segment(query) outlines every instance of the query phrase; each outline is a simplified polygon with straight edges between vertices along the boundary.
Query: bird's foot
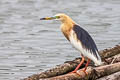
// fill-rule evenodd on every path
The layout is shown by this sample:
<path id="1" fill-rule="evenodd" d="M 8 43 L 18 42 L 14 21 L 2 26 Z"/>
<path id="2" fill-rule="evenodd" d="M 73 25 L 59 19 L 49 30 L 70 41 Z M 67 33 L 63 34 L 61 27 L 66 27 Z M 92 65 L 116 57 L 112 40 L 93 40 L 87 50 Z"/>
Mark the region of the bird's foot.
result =
<path id="1" fill-rule="evenodd" d="M 77 71 L 73 70 L 75 71 L 69 72 L 72 73 L 77 73 Z"/>
<path id="2" fill-rule="evenodd" d="M 81 76 L 78 72 L 74 70 L 75 71 L 73 71 L 68 74 L 74 73 L 80 76 Z M 86 74 L 84 75 L 88 75 L 88 72 L 85 72 L 87 71 L 83 69 L 82 71 Z"/>
<path id="3" fill-rule="evenodd" d="M 80 76 L 81 76 L 78 72 L 77 74 L 77 70 L 76 72 L 75 70 L 71 72 L 68 74 L 74 73 Z"/>
<path id="4" fill-rule="evenodd" d="M 86 74 L 84 75 L 88 75 L 88 71 L 87 73 L 86 70 L 83 69 L 82 71 Z"/>

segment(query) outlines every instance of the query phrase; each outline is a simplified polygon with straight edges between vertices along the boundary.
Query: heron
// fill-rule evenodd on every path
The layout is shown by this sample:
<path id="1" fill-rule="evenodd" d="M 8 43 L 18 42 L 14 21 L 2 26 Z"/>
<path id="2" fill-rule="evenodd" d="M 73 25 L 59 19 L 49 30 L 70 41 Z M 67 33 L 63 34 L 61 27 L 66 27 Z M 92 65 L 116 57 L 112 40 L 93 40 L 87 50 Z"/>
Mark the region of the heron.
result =
<path id="1" fill-rule="evenodd" d="M 79 51 L 82 58 L 81 62 L 80 62 L 76 68 L 75 67 L 74 71 L 71 72 L 76 73 L 77 73 L 77 71 L 84 62 L 86 58 L 88 59 L 86 65 L 85 63 L 85 68 L 83 70 L 84 73 L 87 74 L 88 74 L 86 71 L 88 64 L 92 61 L 94 62 L 96 66 L 98 66 L 102 64 L 102 61 L 98 51 L 98 49 L 94 41 L 90 35 L 86 30 L 81 27 L 76 23 L 67 15 L 63 13 L 59 13 L 52 17 L 48 17 L 40 18 L 40 20 L 51 20 L 55 19 L 56 20 L 60 20 L 61 22 L 62 23 L 60 27 L 62 32 L 66 38 L 72 45 L 72 46 L 78 50 Z"/>

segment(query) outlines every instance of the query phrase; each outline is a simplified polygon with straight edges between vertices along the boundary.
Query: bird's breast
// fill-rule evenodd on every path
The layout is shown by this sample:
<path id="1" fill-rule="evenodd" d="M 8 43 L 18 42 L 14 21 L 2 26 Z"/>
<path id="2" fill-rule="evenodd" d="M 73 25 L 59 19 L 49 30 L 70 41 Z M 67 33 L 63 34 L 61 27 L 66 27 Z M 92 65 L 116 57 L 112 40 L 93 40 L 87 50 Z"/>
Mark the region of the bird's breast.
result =
<path id="1" fill-rule="evenodd" d="M 80 50 L 84 49 L 82 47 L 81 41 L 80 43 L 80 40 L 77 39 L 77 36 L 73 30 L 71 30 L 69 40 L 70 38 L 70 42 L 75 48 L 81 52 L 83 52 Z"/>
<path id="2" fill-rule="evenodd" d="M 68 40 L 70 41 L 70 36 L 72 28 L 67 26 L 68 25 L 62 25 L 61 27 L 61 31 L 62 31 L 64 35 L 67 39 Z"/>

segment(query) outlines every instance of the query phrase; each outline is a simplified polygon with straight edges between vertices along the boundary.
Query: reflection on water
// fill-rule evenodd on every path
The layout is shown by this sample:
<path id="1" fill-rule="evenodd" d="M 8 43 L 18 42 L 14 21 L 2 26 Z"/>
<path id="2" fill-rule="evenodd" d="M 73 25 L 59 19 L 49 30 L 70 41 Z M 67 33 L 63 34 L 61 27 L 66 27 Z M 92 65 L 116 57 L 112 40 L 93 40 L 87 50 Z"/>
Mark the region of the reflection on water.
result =
<path id="1" fill-rule="evenodd" d="M 39 72 L 45 70 L 58 64 L 62 64 L 64 61 L 73 59 L 76 57 L 80 56 L 78 52 L 73 48 L 71 46 L 67 40 L 64 37 L 60 31 L 59 27 L 61 22 L 57 21 L 40 21 L 39 18 L 47 16 L 51 16 L 57 13 L 65 13 L 72 17 L 72 18 L 90 33 L 95 40 L 97 45 L 98 45 L 99 50 L 118 44 L 120 39 L 120 13 L 120 1 L 118 0 L 80 0 L 78 1 L 72 0 L 23 0 L 0 0 L 0 55 L 0 80 L 17 80 Z"/>

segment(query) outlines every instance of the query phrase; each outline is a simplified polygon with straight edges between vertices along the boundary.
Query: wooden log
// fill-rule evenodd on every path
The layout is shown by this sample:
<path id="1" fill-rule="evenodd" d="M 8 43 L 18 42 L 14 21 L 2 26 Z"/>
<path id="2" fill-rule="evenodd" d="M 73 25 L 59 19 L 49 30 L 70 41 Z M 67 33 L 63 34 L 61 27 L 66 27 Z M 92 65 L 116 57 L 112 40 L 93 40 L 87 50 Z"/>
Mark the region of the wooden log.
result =
<path id="1" fill-rule="evenodd" d="M 101 51 L 99 51 L 99 53 L 101 57 L 101 58 L 105 59 L 106 58 L 111 57 L 120 53 L 120 45 L 116 45 L 115 47 L 107 49 L 105 49 Z"/>
<path id="2" fill-rule="evenodd" d="M 116 55 L 106 59 L 106 61 L 108 64 L 112 64 L 115 63 L 120 62 L 120 53 Z"/>
<path id="3" fill-rule="evenodd" d="M 45 78 L 45 79 L 44 78 L 39 80 L 43 80 L 84 80 L 82 79 L 87 80 L 85 79 L 84 78 L 85 74 L 80 70 L 79 72 L 78 70 L 79 75 L 74 73 L 70 73 L 59 76 L 49 78 Z M 87 69 L 88 74 L 93 74 L 91 73 L 93 69 L 90 67 Z M 87 78 L 89 75 L 86 77 Z"/>
<path id="4" fill-rule="evenodd" d="M 56 67 L 51 69 L 44 72 L 42 72 L 39 74 L 35 74 L 29 77 L 24 79 L 25 80 L 39 80 L 41 78 L 47 78 L 56 76 L 60 75 L 65 74 L 75 69 L 75 68 L 79 63 L 81 59 L 82 58 L 76 58 L 76 59 L 72 61 L 68 61 L 61 65 L 56 66 Z M 84 65 L 81 66 L 81 68 L 84 67 L 85 64 L 84 62 Z"/>
<path id="5" fill-rule="evenodd" d="M 36 74 L 24 79 L 25 80 L 39 80 L 41 78 L 47 78 L 56 76 L 68 73 L 69 72 L 70 72 L 75 69 L 76 66 L 80 63 L 81 59 L 82 58 L 76 58 L 76 59 L 72 61 L 68 61 L 61 65 L 59 65 L 52 69 L 46 71 L 39 74 Z M 113 56 L 120 53 L 120 46 L 116 45 L 118 46 L 113 47 L 115 48 L 106 49 L 102 51 L 99 52 L 102 58 L 102 59 L 106 60 L 104 59 L 108 60 L 106 58 Z M 112 61 L 113 58 L 111 58 L 110 60 L 109 58 L 109 64 L 111 60 Z M 85 64 L 85 63 L 80 67 L 83 68 Z M 94 66 L 93 65 L 92 62 L 90 65 Z"/>
<path id="6" fill-rule="evenodd" d="M 116 72 L 120 71 L 120 62 L 112 64 L 109 65 L 106 65 L 98 67 L 93 68 L 91 67 L 90 67 L 87 69 L 88 75 L 84 75 L 86 74 L 81 70 L 78 70 L 77 73 L 79 74 L 74 73 L 70 73 L 69 75 L 69 73 L 64 75 L 54 77 L 42 79 L 38 79 L 41 80 L 96 80 L 98 78 L 112 74 Z"/>
<path id="7" fill-rule="evenodd" d="M 96 80 L 120 80 L 120 71 L 118 72 L 117 72 L 108 76 L 103 77 Z"/>

